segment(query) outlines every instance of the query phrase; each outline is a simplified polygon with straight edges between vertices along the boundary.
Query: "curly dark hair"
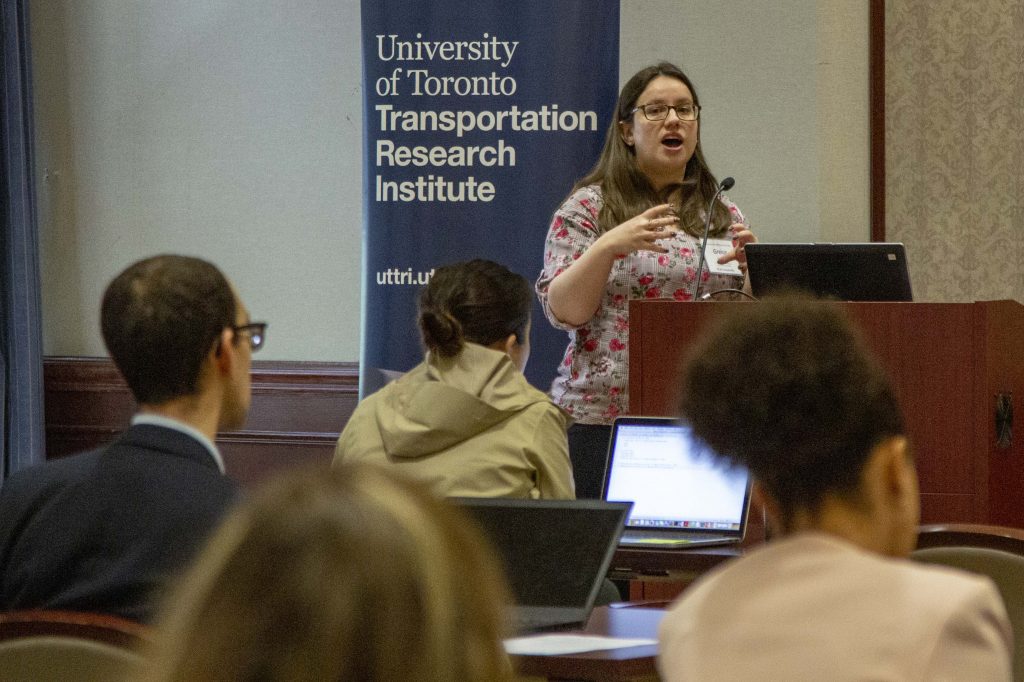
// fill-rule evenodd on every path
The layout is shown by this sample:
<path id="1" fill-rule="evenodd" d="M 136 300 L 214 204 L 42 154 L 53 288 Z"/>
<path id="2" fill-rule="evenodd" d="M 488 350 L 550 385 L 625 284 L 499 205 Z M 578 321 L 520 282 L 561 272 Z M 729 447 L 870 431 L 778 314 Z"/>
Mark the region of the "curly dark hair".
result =
<path id="1" fill-rule="evenodd" d="M 874 447 L 888 437 L 903 435 L 904 426 L 898 401 L 888 378 L 838 304 L 787 296 L 740 306 L 726 316 L 690 352 L 682 373 L 680 413 L 692 424 L 695 433 L 723 457 L 747 468 L 779 505 L 783 523 L 797 510 L 815 512 L 826 495 L 855 496 L 863 467 Z"/>
<path id="2" fill-rule="evenodd" d="M 515 334 L 517 342 L 524 343 L 532 303 L 532 290 L 528 281 L 520 275 L 497 263 L 482 258 L 469 261 L 456 263 L 437 268 L 430 281 L 421 293 L 419 301 L 419 324 L 425 348 L 444 357 L 452 357 L 460 352 L 465 341 L 487 346 Z"/>

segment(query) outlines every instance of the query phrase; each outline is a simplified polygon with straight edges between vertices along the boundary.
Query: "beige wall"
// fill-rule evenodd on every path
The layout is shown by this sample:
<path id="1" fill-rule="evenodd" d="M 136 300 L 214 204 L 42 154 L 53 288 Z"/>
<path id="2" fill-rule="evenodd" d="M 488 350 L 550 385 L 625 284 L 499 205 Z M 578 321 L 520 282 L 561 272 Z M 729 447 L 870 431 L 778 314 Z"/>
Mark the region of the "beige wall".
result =
<path id="1" fill-rule="evenodd" d="M 105 283 L 127 263 L 158 251 L 200 254 L 218 263 L 236 283 L 255 317 L 272 322 L 264 359 L 351 360 L 358 359 L 361 219 L 361 120 L 359 6 L 357 0 L 311 0 L 307 2 L 220 0 L 198 3 L 175 0 L 35 0 L 31 3 L 37 128 L 37 171 L 44 284 L 44 343 L 47 354 L 103 355 L 95 312 Z M 701 135 L 714 172 L 738 180 L 731 194 L 764 240 L 866 240 L 868 236 L 867 11 L 863 2 L 792 0 L 782 3 L 713 3 L 672 0 L 622 0 L 621 61 L 622 81 L 643 64 L 663 57 L 680 63 L 693 77 L 707 111 Z"/>
<path id="2" fill-rule="evenodd" d="M 717 177 L 734 176 L 737 185 L 730 193 L 763 241 L 866 241 L 870 235 L 868 207 L 868 17 L 866 3 L 849 0 L 790 0 L 786 2 L 722 3 L 647 0 L 622 3 L 620 69 L 622 82 L 645 64 L 667 56 L 675 59 L 692 78 L 702 99 L 702 146 Z"/>
<path id="3" fill-rule="evenodd" d="M 272 322 L 262 359 L 357 360 L 361 215 L 361 113 L 358 1 L 352 0 L 301 2 L 118 0 L 42 0 L 31 2 L 37 133 L 37 181 L 40 209 L 45 353 L 105 355 L 98 331 L 98 302 L 107 281 L 129 262 L 153 253 L 171 251 L 204 256 L 216 262 L 236 284 L 255 318 Z"/>

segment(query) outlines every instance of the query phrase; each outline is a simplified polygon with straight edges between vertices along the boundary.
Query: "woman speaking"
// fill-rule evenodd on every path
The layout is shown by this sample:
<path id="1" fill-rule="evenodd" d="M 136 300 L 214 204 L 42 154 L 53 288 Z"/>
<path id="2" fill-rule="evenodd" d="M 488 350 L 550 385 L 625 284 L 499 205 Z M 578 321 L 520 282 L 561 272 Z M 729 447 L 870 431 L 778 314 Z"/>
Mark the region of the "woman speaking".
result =
<path id="1" fill-rule="evenodd" d="M 611 421 L 628 410 L 628 301 L 641 298 L 672 298 L 689 301 L 699 286 L 708 291 L 746 286 L 743 276 L 713 275 L 699 266 L 701 241 L 709 204 L 720 190 L 703 157 L 699 141 L 700 103 L 691 81 L 678 67 L 664 62 L 639 71 L 624 85 L 596 167 L 578 183 L 554 216 L 546 239 L 543 269 L 535 288 L 550 323 L 569 333 L 569 343 L 550 392 L 553 400 L 571 415 L 576 422 L 569 430 L 569 448 L 575 476 L 577 497 L 599 497 Z M 737 261 L 745 273 L 744 245 L 756 240 L 739 210 L 722 194 L 711 208 L 711 237 L 731 237 L 734 248 L 720 259 L 722 263 Z"/>

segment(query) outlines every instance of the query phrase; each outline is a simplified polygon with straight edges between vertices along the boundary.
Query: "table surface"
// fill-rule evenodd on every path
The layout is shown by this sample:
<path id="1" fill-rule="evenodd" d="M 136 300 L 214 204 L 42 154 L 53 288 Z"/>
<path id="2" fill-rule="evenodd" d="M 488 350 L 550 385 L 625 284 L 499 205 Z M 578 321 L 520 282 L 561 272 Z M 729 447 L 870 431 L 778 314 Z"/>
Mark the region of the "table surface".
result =
<path id="1" fill-rule="evenodd" d="M 548 656 L 532 655 L 512 655 L 513 664 L 518 674 L 553 679 L 592 680 L 629 680 L 652 678 L 656 675 L 657 645 L 648 645 L 617 649 Z M 558 634 L 589 634 L 614 637 L 656 639 L 659 624 L 666 613 L 664 609 L 622 604 L 595 608 L 584 629 L 568 631 Z"/>

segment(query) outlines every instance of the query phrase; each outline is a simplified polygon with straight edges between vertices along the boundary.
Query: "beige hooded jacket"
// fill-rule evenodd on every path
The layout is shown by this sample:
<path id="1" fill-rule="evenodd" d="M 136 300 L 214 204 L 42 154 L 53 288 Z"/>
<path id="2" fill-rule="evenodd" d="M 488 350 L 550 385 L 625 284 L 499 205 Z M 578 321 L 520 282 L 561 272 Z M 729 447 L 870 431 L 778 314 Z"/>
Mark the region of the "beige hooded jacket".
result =
<path id="1" fill-rule="evenodd" d="M 408 475 L 429 484 L 442 496 L 571 499 L 575 494 L 566 436 L 569 417 L 542 392 L 531 386 L 506 354 L 469 342 L 455 358 L 443 358 L 430 353 L 423 363 L 360 402 L 340 436 L 333 462 L 367 462 L 392 464 Z"/>

